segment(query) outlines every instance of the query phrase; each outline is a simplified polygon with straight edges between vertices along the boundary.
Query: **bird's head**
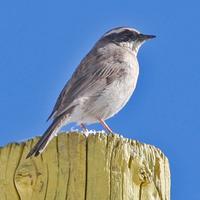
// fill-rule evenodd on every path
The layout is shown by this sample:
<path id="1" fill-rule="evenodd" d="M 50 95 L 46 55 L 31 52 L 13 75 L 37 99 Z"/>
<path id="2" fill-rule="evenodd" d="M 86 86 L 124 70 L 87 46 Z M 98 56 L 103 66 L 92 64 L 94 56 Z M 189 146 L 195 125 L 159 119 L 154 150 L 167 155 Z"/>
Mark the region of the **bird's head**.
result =
<path id="1" fill-rule="evenodd" d="M 155 36 L 153 35 L 149 35 L 143 34 L 138 31 L 135 29 L 127 27 L 119 27 L 112 29 L 104 34 L 101 39 L 102 40 L 105 42 L 112 42 L 125 48 L 127 48 L 133 50 L 136 55 L 139 49 L 144 42 L 153 38 L 155 38 Z"/>

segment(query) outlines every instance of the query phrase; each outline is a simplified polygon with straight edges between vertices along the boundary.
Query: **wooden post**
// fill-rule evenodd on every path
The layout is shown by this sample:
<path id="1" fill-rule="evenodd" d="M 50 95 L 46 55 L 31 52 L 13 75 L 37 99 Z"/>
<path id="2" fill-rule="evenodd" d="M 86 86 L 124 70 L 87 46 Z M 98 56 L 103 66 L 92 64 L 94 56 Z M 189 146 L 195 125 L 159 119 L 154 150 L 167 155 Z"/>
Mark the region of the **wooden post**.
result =
<path id="1" fill-rule="evenodd" d="M 123 138 L 118 135 L 107 135 L 102 133 L 92 134 L 87 137 L 79 133 L 71 133 L 67 134 L 60 134 L 51 141 L 47 148 L 41 156 L 24 159 L 31 147 L 37 142 L 38 138 L 19 144 L 16 143 L 10 144 L 0 149 L 0 200 L 170 200 L 170 173 L 168 160 L 161 151 L 153 146 L 141 143 L 137 141 Z"/>

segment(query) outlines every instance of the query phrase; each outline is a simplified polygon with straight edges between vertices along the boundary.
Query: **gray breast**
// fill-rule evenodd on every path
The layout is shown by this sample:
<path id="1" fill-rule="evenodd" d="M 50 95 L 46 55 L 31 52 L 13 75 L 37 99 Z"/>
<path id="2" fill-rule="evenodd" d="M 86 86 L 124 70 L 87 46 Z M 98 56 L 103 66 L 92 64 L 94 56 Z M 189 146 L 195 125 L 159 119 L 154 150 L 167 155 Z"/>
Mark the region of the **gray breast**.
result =
<path id="1" fill-rule="evenodd" d="M 132 94 L 135 88 L 137 81 L 139 70 L 137 63 L 136 65 L 127 66 L 127 68 L 122 70 L 121 71 L 121 75 L 116 79 L 114 81 L 109 79 L 107 81 L 107 86 L 99 93 L 93 96 L 88 102 L 88 106 L 86 106 L 87 110 L 86 111 L 89 115 L 93 116 L 94 115 L 98 115 L 99 118 L 103 119 L 107 119 L 111 117 L 117 113 L 125 106 Z"/>

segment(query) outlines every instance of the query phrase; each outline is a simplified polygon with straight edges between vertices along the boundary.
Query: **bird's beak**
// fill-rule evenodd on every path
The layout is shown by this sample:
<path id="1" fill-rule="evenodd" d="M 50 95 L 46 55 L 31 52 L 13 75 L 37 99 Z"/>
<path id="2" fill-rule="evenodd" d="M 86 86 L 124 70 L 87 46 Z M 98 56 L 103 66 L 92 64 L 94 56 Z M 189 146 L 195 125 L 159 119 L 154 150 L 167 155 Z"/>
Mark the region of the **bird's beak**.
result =
<path id="1" fill-rule="evenodd" d="M 138 39 L 142 41 L 144 41 L 152 39 L 156 37 L 155 35 L 149 35 L 141 34 L 141 32 L 138 36 Z"/>

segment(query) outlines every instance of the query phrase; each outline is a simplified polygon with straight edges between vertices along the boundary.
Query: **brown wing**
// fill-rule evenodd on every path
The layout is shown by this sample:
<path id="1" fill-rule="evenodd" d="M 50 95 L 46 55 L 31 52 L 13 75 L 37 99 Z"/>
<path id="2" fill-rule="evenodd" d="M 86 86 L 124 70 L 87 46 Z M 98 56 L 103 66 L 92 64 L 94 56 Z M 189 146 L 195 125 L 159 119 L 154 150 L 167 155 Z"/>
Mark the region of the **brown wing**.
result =
<path id="1" fill-rule="evenodd" d="M 121 76 L 122 74 L 126 73 L 125 66 L 128 64 L 120 60 L 116 54 L 110 57 L 104 54 L 95 54 L 90 53 L 85 57 L 76 70 L 61 92 L 59 96 L 52 112 L 48 119 L 52 117 L 55 118 L 59 116 L 68 109 L 75 99 L 86 96 L 87 97 L 98 92 L 100 92 L 104 89 L 106 85 L 111 84 L 115 80 Z"/>

